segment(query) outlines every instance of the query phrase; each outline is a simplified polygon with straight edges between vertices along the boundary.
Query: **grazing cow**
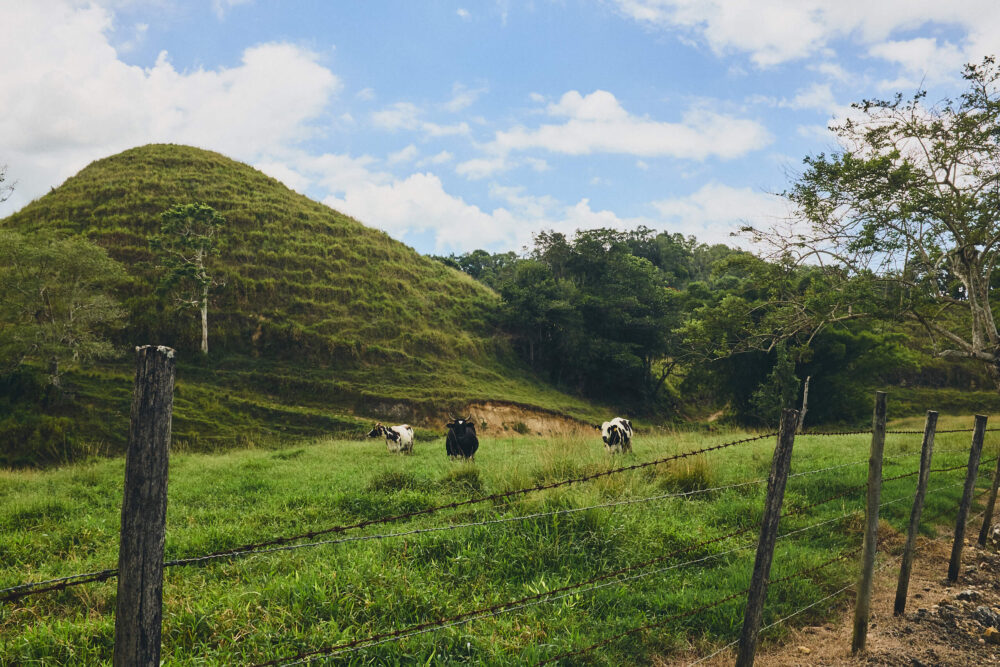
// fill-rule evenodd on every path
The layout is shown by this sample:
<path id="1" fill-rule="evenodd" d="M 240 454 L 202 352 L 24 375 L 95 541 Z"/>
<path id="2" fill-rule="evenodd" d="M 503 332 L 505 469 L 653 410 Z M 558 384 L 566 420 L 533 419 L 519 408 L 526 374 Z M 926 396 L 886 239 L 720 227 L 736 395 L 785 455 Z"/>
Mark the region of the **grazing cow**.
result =
<path id="1" fill-rule="evenodd" d="M 632 450 L 631 443 L 631 439 L 633 435 L 633 429 L 630 420 L 617 417 L 609 421 L 604 423 L 599 427 L 606 450 L 610 453 L 630 453 Z"/>
<path id="2" fill-rule="evenodd" d="M 389 427 L 384 426 L 380 423 L 376 423 L 374 427 L 367 435 L 369 438 L 381 436 L 385 438 L 387 449 L 390 453 L 400 453 L 411 454 L 413 450 L 414 434 L 412 427 L 406 424 Z"/>
<path id="3" fill-rule="evenodd" d="M 476 434 L 475 427 L 470 416 L 462 420 L 451 416 L 452 421 L 447 424 L 448 432 L 446 438 L 446 450 L 449 457 L 454 458 L 460 457 L 469 460 L 474 460 L 474 456 L 479 446 L 479 442 Z"/>

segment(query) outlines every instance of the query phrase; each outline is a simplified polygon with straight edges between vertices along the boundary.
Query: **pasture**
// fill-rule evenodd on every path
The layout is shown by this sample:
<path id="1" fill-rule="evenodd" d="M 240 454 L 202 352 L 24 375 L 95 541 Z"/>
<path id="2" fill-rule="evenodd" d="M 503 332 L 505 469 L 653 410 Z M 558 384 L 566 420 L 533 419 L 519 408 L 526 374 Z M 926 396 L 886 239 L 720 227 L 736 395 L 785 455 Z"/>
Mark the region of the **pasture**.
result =
<path id="1" fill-rule="evenodd" d="M 772 437 L 685 459 L 566 486 L 315 539 L 379 534 L 507 518 L 661 496 L 656 500 L 435 532 L 319 546 L 167 568 L 164 583 L 163 660 L 178 665 L 259 663 L 447 617 L 588 580 L 760 522 L 766 484 L 757 483 L 682 496 L 675 494 L 766 479 L 775 441 Z M 388 454 L 383 440 L 320 440 L 281 450 L 249 449 L 216 454 L 174 452 L 171 456 L 166 546 L 168 560 L 547 483 L 752 436 L 744 432 L 636 434 L 633 455 L 610 458 L 598 436 L 572 439 L 494 438 L 484 432 L 474 465 L 446 460 L 443 431 L 434 441 L 418 437 L 412 457 Z M 714 601 L 748 587 L 756 528 L 745 535 L 705 545 L 594 590 L 581 589 L 556 599 L 334 657 L 331 664 L 532 664 Z M 44 471 L 0 471 L 0 587 L 116 566 L 124 460 L 95 460 Z M 806 529 L 777 542 L 772 579 L 821 565 L 860 546 L 864 493 L 869 436 L 804 436 L 796 438 L 791 473 L 838 468 L 789 478 L 783 514 L 781 534 Z M 94 664 L 111 663 L 115 583 L 113 579 L 0 605 L 0 664 Z M 638 633 L 572 659 L 572 664 L 645 664 L 655 655 L 683 664 L 737 638 L 746 597 L 739 595 L 727 602 L 648 632 Z M 858 571 L 858 557 L 850 557 L 769 589 L 764 624 L 787 615 L 850 583 Z M 953 518 L 965 470 L 931 474 L 923 530 L 929 534 Z M 884 483 L 883 527 L 905 530 L 916 477 Z M 886 445 L 885 478 L 917 470 L 921 435 L 888 435 Z M 953 467 L 966 461 L 971 433 L 938 434 L 933 468 Z M 1000 445 L 1000 433 L 988 432 L 978 488 L 985 488 Z M 796 625 L 818 620 L 843 600 L 835 598 L 792 619 Z M 942 417 L 937 429 L 971 428 L 972 418 Z M 921 429 L 922 423 L 907 419 L 890 427 Z M 781 640 L 780 626 L 762 636 L 765 642 Z M 844 492 L 844 497 L 807 509 L 811 504 Z M 663 570 L 696 558 L 702 562 Z"/>

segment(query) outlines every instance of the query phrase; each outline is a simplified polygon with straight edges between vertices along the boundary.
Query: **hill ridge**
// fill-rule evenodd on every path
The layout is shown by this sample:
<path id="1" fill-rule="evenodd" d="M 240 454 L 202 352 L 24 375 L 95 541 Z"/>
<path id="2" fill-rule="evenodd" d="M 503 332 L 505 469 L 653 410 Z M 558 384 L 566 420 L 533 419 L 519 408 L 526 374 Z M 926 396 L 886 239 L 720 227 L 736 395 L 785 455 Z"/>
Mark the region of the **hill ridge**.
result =
<path id="1" fill-rule="evenodd" d="M 171 144 L 150 144 L 96 160 L 56 188 L 0 222 L 1 227 L 28 233 L 47 228 L 86 235 L 124 265 L 134 279 L 117 294 L 130 314 L 127 327 L 114 341 L 122 348 L 153 342 L 177 348 L 180 362 L 179 387 L 200 385 L 206 401 L 213 390 L 262 397 L 277 405 L 323 409 L 352 421 L 379 417 L 360 409 L 367 402 L 388 401 L 409 406 L 412 417 L 421 418 L 478 401 L 509 401 L 590 421 L 595 406 L 550 388 L 526 369 L 495 329 L 493 317 L 500 298 L 487 287 L 377 230 L 292 190 L 259 170 L 208 150 Z M 177 311 L 155 288 L 161 272 L 147 241 L 159 230 L 159 215 L 171 205 L 199 202 L 210 205 L 227 219 L 217 268 L 226 280 L 209 311 L 209 357 L 201 359 L 199 328 L 194 315 Z M 233 433 L 245 410 L 207 410 L 215 429 L 193 418 L 199 407 L 192 404 L 179 420 L 178 435 L 198 441 L 198 434 Z M 108 413 L 111 389 L 89 383 L 83 374 L 80 381 L 94 408 Z M 121 362 L 105 367 L 114 377 L 130 373 Z"/>

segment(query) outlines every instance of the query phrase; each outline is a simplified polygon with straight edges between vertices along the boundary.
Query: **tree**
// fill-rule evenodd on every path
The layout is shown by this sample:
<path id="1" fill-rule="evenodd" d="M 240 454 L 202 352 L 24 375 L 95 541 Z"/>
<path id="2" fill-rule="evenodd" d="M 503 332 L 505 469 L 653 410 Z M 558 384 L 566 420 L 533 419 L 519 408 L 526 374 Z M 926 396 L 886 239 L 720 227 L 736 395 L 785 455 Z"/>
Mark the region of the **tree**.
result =
<path id="1" fill-rule="evenodd" d="M 161 233 L 151 239 L 151 246 L 160 256 L 166 270 L 161 282 L 161 289 L 173 293 L 179 306 L 197 308 L 201 317 L 201 353 L 208 355 L 208 312 L 211 290 L 224 284 L 212 271 L 213 258 L 219 255 L 219 242 L 225 219 L 211 207 L 203 203 L 177 204 L 161 214 Z"/>
<path id="2" fill-rule="evenodd" d="M 775 349 L 776 355 L 775 364 L 765 380 L 753 393 L 750 401 L 754 416 L 759 421 L 766 426 L 775 426 L 779 421 L 782 409 L 795 407 L 800 381 L 795 372 L 795 364 L 788 352 L 785 344 L 779 344 Z"/>
<path id="3" fill-rule="evenodd" d="M 810 336 L 830 324 L 862 317 L 902 317 L 918 322 L 934 340 L 938 356 L 974 359 L 984 364 L 1000 384 L 1000 337 L 990 299 L 991 285 L 1000 255 L 1000 69 L 992 56 L 964 68 L 965 92 L 956 100 L 946 99 L 935 105 L 927 105 L 925 89 L 908 98 L 898 94 L 891 100 L 867 100 L 853 105 L 854 115 L 834 128 L 841 146 L 836 153 L 806 157 L 804 172 L 785 195 L 799 213 L 788 225 L 763 231 L 746 228 L 756 240 L 770 244 L 774 258 L 788 267 L 813 265 L 813 275 L 823 289 L 810 291 L 811 300 L 792 293 L 774 301 L 773 339 L 810 331 Z"/>
<path id="4" fill-rule="evenodd" d="M 107 337 L 109 331 L 121 327 L 126 313 L 107 291 L 126 276 L 124 269 L 100 248 L 81 237 L 60 238 L 45 234 L 25 236 L 9 231 L 0 231 L 0 358 L 7 373 L 28 361 L 47 364 L 50 385 L 59 388 L 62 374 L 70 367 L 93 359 L 112 356 L 115 350 Z"/>
<path id="5" fill-rule="evenodd" d="M 0 203 L 2 203 L 9 198 L 14 189 L 14 183 L 4 185 L 6 178 L 7 165 L 0 165 Z"/>

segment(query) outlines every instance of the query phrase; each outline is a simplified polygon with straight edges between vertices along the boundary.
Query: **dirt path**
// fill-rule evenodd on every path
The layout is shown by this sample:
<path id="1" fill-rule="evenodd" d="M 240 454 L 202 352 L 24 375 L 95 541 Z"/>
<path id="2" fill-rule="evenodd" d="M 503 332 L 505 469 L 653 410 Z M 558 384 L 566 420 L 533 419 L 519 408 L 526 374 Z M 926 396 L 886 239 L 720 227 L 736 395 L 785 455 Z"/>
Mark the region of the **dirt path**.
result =
<path id="1" fill-rule="evenodd" d="M 914 667 L 1000 665 L 1000 585 L 1000 558 L 996 536 L 1000 531 L 995 527 L 994 538 L 984 550 L 974 544 L 978 533 L 970 522 L 960 578 L 955 586 L 946 581 L 951 545 L 947 527 L 941 526 L 938 539 L 919 538 L 906 611 L 903 616 L 893 617 L 893 605 L 899 568 L 898 556 L 877 574 L 873 596 L 871 620 L 866 652 L 854 657 L 850 653 L 854 597 L 852 588 L 840 595 L 839 617 L 828 624 L 794 629 L 778 646 L 765 640 L 754 664 L 763 667 L 849 665 L 877 665 Z M 734 664 L 735 652 L 729 651 L 701 664 L 716 667 Z M 684 660 L 655 663 L 661 665 L 687 665 L 698 656 L 687 655 Z M 901 540 L 897 539 L 889 551 L 899 554 Z"/>

